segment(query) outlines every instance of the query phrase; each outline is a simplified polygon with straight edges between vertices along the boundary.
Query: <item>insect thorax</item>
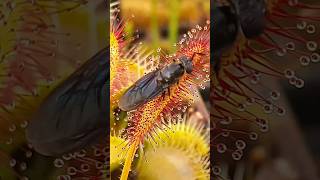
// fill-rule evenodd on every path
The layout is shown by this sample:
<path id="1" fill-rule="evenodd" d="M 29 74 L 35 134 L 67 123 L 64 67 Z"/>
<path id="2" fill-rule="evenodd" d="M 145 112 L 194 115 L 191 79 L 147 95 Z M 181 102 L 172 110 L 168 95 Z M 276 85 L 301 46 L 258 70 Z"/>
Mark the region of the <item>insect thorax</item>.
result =
<path id="1" fill-rule="evenodd" d="M 183 75 L 185 71 L 184 67 L 179 63 L 174 63 L 176 62 L 172 63 L 163 68 L 160 72 L 160 75 L 161 79 L 160 79 L 163 83 L 172 84 L 178 82 L 179 78 Z"/>
<path id="2" fill-rule="evenodd" d="M 189 60 L 191 59 L 185 56 L 184 56 L 179 59 L 183 66 L 186 72 L 190 74 L 191 73 L 193 69 L 193 65 L 191 60 Z"/>

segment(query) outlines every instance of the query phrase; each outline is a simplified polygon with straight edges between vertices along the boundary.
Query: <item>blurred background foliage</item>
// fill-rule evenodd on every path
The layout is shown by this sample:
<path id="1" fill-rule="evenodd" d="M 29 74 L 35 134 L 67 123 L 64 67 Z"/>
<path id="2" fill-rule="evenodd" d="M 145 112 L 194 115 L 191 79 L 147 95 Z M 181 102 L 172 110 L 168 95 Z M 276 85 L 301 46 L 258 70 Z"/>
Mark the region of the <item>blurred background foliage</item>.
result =
<path id="1" fill-rule="evenodd" d="M 159 47 L 166 51 L 171 53 L 175 51 L 175 46 L 172 46 L 177 42 L 179 37 L 198 24 L 200 25 L 205 23 L 209 18 L 210 6 L 210 2 L 207 0 L 166 0 L 162 1 L 156 0 L 121 0 L 120 3 L 121 15 L 124 20 L 129 20 L 126 29 L 129 36 L 134 34 L 139 35 L 140 39 L 144 41 L 145 45 L 155 50 L 159 48 Z"/>

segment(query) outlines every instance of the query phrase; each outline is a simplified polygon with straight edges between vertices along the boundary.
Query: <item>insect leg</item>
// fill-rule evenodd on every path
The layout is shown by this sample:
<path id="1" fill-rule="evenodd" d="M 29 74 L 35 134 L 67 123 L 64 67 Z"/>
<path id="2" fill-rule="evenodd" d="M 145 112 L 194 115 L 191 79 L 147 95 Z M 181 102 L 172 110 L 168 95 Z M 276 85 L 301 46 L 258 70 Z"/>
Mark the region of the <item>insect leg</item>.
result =
<path id="1" fill-rule="evenodd" d="M 165 98 L 165 94 L 166 96 L 165 92 L 166 94 L 165 90 L 162 94 L 162 100 L 166 99 Z"/>

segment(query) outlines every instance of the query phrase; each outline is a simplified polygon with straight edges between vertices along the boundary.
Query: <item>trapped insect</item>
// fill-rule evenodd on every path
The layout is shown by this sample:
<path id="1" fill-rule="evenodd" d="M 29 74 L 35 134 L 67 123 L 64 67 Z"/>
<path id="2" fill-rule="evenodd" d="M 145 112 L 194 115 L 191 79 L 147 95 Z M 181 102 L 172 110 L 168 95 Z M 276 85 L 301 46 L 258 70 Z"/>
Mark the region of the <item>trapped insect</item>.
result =
<path id="1" fill-rule="evenodd" d="M 266 5 L 265 0 L 228 0 L 229 5 L 223 5 L 214 0 L 213 7 L 211 10 L 211 15 L 214 19 L 213 24 L 213 35 L 212 39 L 213 55 L 213 66 L 215 70 L 218 70 L 220 65 L 220 60 L 223 50 L 232 45 L 235 41 L 240 31 L 247 39 L 253 38 L 263 33 L 264 29 L 266 25 Z"/>
<path id="2" fill-rule="evenodd" d="M 99 52 L 91 58 L 66 80 L 51 93 L 44 101 L 30 122 L 26 130 L 26 135 L 28 140 L 39 153 L 46 155 L 58 155 L 82 148 L 94 142 L 97 137 L 106 135 L 109 123 L 105 120 L 108 115 L 107 92 L 108 86 L 107 82 L 109 74 L 108 61 L 110 52 L 109 47 Z"/>
<path id="3" fill-rule="evenodd" d="M 180 57 L 178 60 L 167 65 L 160 69 L 158 69 L 147 74 L 141 78 L 130 87 L 124 94 L 120 99 L 118 104 L 120 109 L 124 111 L 128 111 L 133 110 L 153 99 L 162 93 L 164 96 L 167 89 L 170 94 L 170 88 L 173 84 L 178 83 L 180 78 L 186 73 L 192 73 L 193 66 L 192 61 L 195 55 L 201 53 L 194 53 L 191 58 L 184 56 Z"/>

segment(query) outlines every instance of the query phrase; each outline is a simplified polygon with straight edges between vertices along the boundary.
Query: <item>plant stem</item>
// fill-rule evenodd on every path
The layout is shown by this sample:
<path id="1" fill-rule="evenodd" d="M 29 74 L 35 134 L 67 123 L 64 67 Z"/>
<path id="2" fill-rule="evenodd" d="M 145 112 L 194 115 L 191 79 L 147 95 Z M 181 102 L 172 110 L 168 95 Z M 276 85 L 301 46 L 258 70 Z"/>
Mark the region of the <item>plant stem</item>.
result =
<path id="1" fill-rule="evenodd" d="M 174 43 L 177 42 L 178 35 L 178 31 L 179 23 L 178 25 L 180 11 L 179 6 L 180 5 L 179 0 L 171 0 L 170 3 L 170 9 L 169 26 L 169 40 L 171 45 L 170 48 L 170 52 L 172 53 L 176 51 L 176 47 L 173 46 Z"/>
<path id="2" fill-rule="evenodd" d="M 121 180 L 127 180 L 128 178 L 129 173 L 131 169 L 131 165 L 134 157 L 134 155 L 137 149 L 138 143 L 138 141 L 136 141 L 132 143 L 129 148 L 127 157 L 126 157 L 124 165 L 120 179 Z"/>
<path id="3" fill-rule="evenodd" d="M 151 33 L 152 37 L 153 47 L 155 49 L 159 48 L 159 40 L 160 42 L 159 33 L 159 26 L 158 22 L 157 11 L 158 1 L 156 0 L 152 0 L 151 5 Z"/>

